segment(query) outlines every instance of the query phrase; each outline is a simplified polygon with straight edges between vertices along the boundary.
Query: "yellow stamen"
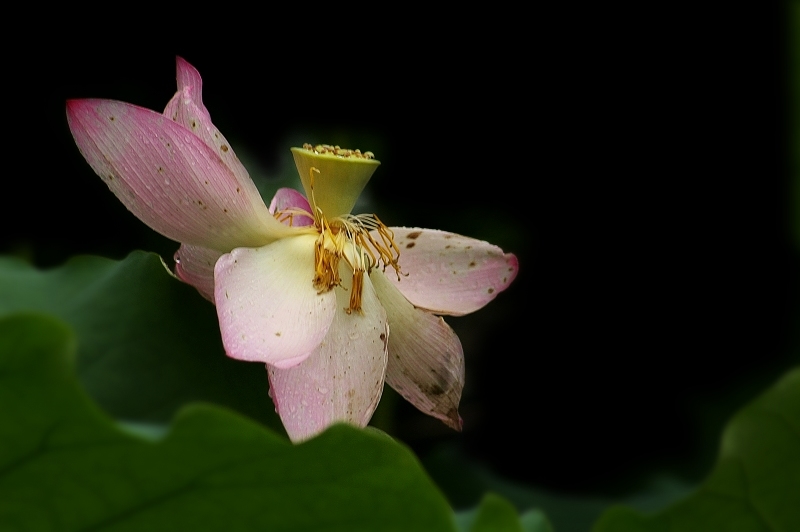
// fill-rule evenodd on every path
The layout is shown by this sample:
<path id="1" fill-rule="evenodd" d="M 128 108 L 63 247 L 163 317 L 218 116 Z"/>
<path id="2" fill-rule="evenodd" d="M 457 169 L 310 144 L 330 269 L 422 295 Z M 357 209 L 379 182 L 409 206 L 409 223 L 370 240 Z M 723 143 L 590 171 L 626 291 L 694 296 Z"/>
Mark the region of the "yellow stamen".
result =
<path id="1" fill-rule="evenodd" d="M 359 269 L 353 271 L 352 289 L 350 297 L 349 307 L 344 310 L 349 314 L 350 314 L 354 311 L 361 313 L 361 304 L 363 285 L 363 277 L 364 271 Z"/>
<path id="2" fill-rule="evenodd" d="M 344 258 L 353 271 L 351 291 L 349 305 L 345 310 L 348 314 L 361 311 L 364 277 L 364 273 L 381 264 L 384 272 L 387 266 L 393 267 L 399 279 L 402 272 L 399 265 L 400 250 L 395 241 L 393 232 L 373 214 L 367 215 L 337 214 L 343 210 L 334 211 L 335 216 L 329 220 L 316 200 L 316 185 L 320 184 L 322 193 L 338 181 L 343 174 L 337 165 L 333 180 L 329 174 L 335 167 L 324 166 L 325 174 L 316 166 L 306 164 L 308 180 L 305 184 L 318 237 L 315 246 L 315 274 L 312 285 L 320 294 L 337 287 L 344 289 L 338 270 L 340 260 Z M 343 158 L 360 160 L 359 166 L 375 157 L 369 152 L 362 153 L 358 150 L 348 150 L 335 146 L 320 145 L 316 146 L 305 145 L 301 151 L 293 150 L 297 160 L 304 161 L 303 150 L 322 156 L 314 163 L 330 163 L 326 157 L 332 156 L 339 161 Z M 301 214 L 287 209 L 282 215 L 281 221 L 287 220 L 292 224 L 294 215 Z M 365 176 L 374 171 L 373 166 Z"/>
<path id="3" fill-rule="evenodd" d="M 338 272 L 338 268 L 341 252 L 334 243 L 332 238 L 326 238 L 326 233 L 322 232 L 319 236 L 315 244 L 315 276 L 313 282 L 314 288 L 318 290 L 318 293 L 324 293 L 341 284 L 341 279 Z"/>

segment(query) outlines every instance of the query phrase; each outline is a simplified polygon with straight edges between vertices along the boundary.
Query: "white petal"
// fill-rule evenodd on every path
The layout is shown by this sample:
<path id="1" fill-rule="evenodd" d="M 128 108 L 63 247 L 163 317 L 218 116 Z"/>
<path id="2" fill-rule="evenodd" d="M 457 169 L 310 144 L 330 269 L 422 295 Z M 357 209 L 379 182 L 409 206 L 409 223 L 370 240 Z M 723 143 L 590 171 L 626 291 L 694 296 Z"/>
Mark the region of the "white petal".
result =
<path id="1" fill-rule="evenodd" d="M 369 278 L 365 276 L 362 296 L 362 312 L 345 313 L 344 309 L 349 305 L 350 292 L 340 288 L 333 289 L 337 297 L 337 313 L 327 335 L 317 349 L 301 364 L 287 370 L 268 365 L 272 398 L 288 434 L 293 441 L 299 441 L 312 437 L 334 423 L 342 421 L 363 427 L 368 423 L 381 397 L 387 361 L 387 347 L 388 328 L 386 314 L 376 296 Z M 349 278 L 346 271 L 341 272 L 343 280 Z"/>
<path id="2" fill-rule="evenodd" d="M 463 350 L 458 337 L 443 319 L 411 305 L 380 270 L 375 269 L 371 276 L 375 289 L 388 317 L 391 329 L 389 340 L 389 358 L 387 368 L 386 382 L 421 411 L 439 419 L 452 428 L 461 431 L 461 420 L 458 411 L 465 376 Z"/>
<path id="3" fill-rule="evenodd" d="M 439 314 L 464 315 L 479 309 L 495 298 L 497 294 L 506 289 L 516 276 L 518 268 L 517 258 L 512 254 L 506 254 L 498 247 L 486 242 L 443 231 L 428 229 L 392 227 L 395 242 L 400 250 L 399 263 L 403 273 L 399 278 L 395 275 L 388 275 L 389 279 L 412 304 Z"/>
<path id="4" fill-rule="evenodd" d="M 220 257 L 215 268 L 215 297 L 223 342 L 227 354 L 235 359 L 264 362 L 285 368 L 298 364 L 320 345 L 330 326 L 336 312 L 336 297 L 332 290 L 321 294 L 313 287 L 314 271 L 314 248 L 316 237 L 312 235 L 303 235 L 282 239 L 261 248 L 238 248 Z"/>

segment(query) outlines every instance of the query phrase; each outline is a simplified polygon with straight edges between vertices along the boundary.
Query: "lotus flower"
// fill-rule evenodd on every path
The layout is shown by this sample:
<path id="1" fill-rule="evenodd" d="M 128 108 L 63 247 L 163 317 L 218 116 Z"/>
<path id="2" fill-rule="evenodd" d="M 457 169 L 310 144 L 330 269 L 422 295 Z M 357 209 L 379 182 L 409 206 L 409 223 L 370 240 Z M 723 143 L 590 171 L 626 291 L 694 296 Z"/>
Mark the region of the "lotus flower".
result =
<path id="1" fill-rule="evenodd" d="M 133 214 L 157 232 L 181 244 L 175 258 L 175 274 L 216 304 L 223 344 L 228 357 L 266 363 L 273 402 L 292 441 L 308 439 L 338 421 L 364 426 L 370 421 L 386 382 L 419 409 L 460 431 L 462 422 L 457 410 L 464 381 L 464 357 L 459 339 L 439 315 L 464 315 L 483 307 L 509 285 L 517 273 L 517 258 L 488 243 L 437 230 L 387 227 L 375 216 L 350 214 L 357 198 L 379 164 L 369 152 L 311 145 L 292 149 L 306 195 L 290 189 L 279 190 L 268 208 L 226 139 L 214 126 L 202 101 L 202 81 L 195 67 L 177 57 L 178 90 L 162 114 L 123 102 L 97 99 L 70 100 L 67 104 L 68 123 L 76 144 L 91 167 Z"/>

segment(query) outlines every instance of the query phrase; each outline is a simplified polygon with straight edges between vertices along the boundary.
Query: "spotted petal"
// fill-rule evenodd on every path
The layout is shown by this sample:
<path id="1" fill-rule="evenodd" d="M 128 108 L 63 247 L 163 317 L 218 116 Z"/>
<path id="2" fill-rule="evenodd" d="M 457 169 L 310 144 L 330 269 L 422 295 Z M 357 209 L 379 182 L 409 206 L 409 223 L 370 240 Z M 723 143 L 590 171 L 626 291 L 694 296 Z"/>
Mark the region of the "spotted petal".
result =
<path id="1" fill-rule="evenodd" d="M 442 318 L 414 307 L 395 287 L 380 270 L 373 270 L 370 276 L 391 325 L 391 333 L 388 346 L 389 352 L 387 367 L 386 382 L 406 399 L 421 411 L 439 419 L 455 430 L 461 430 L 462 422 L 458 410 L 465 377 L 463 350 L 459 338 Z"/>
<path id="2" fill-rule="evenodd" d="M 214 303 L 214 268 L 217 261 L 223 253 L 216 250 L 183 244 L 175 255 L 175 273 L 178 278 L 197 289 L 202 296 Z"/>
<path id="3" fill-rule="evenodd" d="M 230 144 L 212 122 L 210 115 L 202 100 L 202 80 L 198 71 L 190 64 L 181 57 L 176 57 L 177 85 L 179 89 L 167 105 L 163 115 L 187 128 L 214 151 L 231 171 L 240 187 L 250 195 L 258 196 L 258 192 L 253 182 L 245 168 L 235 154 Z"/>
<path id="4" fill-rule="evenodd" d="M 349 305 L 349 293 L 341 288 L 335 288 L 338 309 L 328 333 L 315 351 L 301 364 L 287 370 L 268 365 L 271 393 L 282 422 L 292 440 L 298 441 L 310 438 L 336 422 L 346 422 L 364 427 L 369 421 L 381 397 L 387 363 L 387 339 L 389 335 L 386 314 L 377 298 L 369 278 L 365 276 L 362 297 L 362 312 L 346 313 L 343 309 Z M 347 272 L 341 268 L 342 279 L 346 279 Z"/>
<path id="5" fill-rule="evenodd" d="M 268 363 L 283 368 L 294 366 L 306 359 L 321 343 L 333 321 L 337 305 L 333 290 L 320 294 L 313 286 L 315 235 L 305 235 L 282 239 L 261 248 L 238 248 L 220 257 L 215 268 L 215 298 L 223 343 L 227 354 L 236 359 Z"/>
<path id="6" fill-rule="evenodd" d="M 295 234 L 294 229 L 280 223 L 272 217 L 255 189 L 244 187 L 216 151 L 187 129 L 160 114 L 116 100 L 70 100 L 67 104 L 68 123 L 79 149 L 89 164 L 130 211 L 150 227 L 169 238 L 187 244 L 226 251 L 238 246 L 262 246 L 280 237 Z"/>
<path id="7" fill-rule="evenodd" d="M 473 312 L 481 308 L 496 297 L 498 293 L 506 289 L 516 276 L 518 268 L 517 258 L 512 254 L 506 254 L 498 247 L 486 242 L 443 231 L 428 229 L 392 227 L 394 239 L 400 250 L 399 263 L 403 273 L 398 280 L 396 274 L 386 276 L 413 305 L 436 313 L 459 316 Z"/>

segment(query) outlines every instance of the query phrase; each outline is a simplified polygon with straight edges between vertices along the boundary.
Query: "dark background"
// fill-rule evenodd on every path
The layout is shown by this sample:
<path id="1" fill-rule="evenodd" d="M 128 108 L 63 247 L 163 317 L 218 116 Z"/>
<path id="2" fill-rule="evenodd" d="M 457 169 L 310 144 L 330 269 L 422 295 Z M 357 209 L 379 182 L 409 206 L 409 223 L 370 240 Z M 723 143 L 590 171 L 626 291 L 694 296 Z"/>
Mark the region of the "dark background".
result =
<path id="1" fill-rule="evenodd" d="M 520 257 L 520 275 L 510 289 L 477 315 L 449 321 L 463 338 L 467 359 L 467 386 L 463 403 L 464 434 L 454 434 L 400 404 L 393 432 L 422 456 L 446 443 L 503 475 L 558 491 L 599 492 L 636 480 L 662 465 L 692 479 L 706 471 L 714 455 L 718 429 L 731 412 L 798 359 L 793 353 L 797 258 L 790 231 L 788 26 L 784 10 L 771 5 L 758 10 L 726 13 L 536 9 L 527 14 L 502 11 L 437 13 L 276 15 L 261 27 L 237 26 L 249 16 L 230 12 L 199 25 L 165 17 L 126 30 L 95 13 L 91 23 L 38 33 L 6 56 L 4 63 L 6 167 L 3 177 L 0 252 L 23 255 L 42 267 L 56 266 L 77 252 L 122 258 L 133 249 L 155 250 L 169 257 L 177 246 L 157 236 L 125 210 L 84 162 L 70 138 L 63 108 L 67 98 L 99 97 L 123 100 L 160 111 L 174 92 L 174 58 L 177 53 L 196 66 L 204 78 L 204 99 L 217 125 L 258 178 L 285 174 L 289 146 L 308 140 L 374 151 L 382 164 L 368 187 L 376 211 L 387 224 L 440 228 L 492 241 Z"/>

